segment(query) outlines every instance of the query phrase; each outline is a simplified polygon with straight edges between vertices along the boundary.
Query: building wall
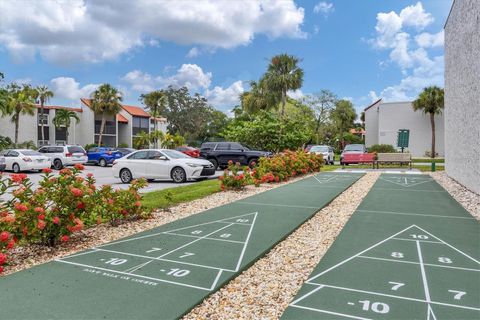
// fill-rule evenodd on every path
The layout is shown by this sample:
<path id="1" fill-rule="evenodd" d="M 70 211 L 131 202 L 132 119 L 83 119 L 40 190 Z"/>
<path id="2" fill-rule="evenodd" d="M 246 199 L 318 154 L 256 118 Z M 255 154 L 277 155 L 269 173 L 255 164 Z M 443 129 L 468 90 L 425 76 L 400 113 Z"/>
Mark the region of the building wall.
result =
<path id="1" fill-rule="evenodd" d="M 410 129 L 409 146 L 408 150 L 413 156 L 420 157 L 425 156 L 425 152 L 431 150 L 431 127 L 429 115 L 425 115 L 420 111 L 413 111 L 411 102 L 400 102 L 396 103 L 381 103 L 378 108 L 378 144 L 386 144 L 397 145 L 397 134 L 399 129 Z M 436 137 L 436 151 L 439 156 L 444 156 L 444 119 L 443 115 L 435 115 Z"/>
<path id="2" fill-rule="evenodd" d="M 20 143 L 28 141 L 32 141 L 37 144 L 37 115 L 34 116 L 20 115 L 19 126 L 18 142 Z M 10 121 L 11 116 L 8 116 L 0 118 L 0 135 L 8 137 L 13 141 L 15 137 L 15 124 Z"/>
<path id="3" fill-rule="evenodd" d="M 372 146 L 370 145 L 378 144 L 378 104 L 374 106 L 365 111 L 365 143 L 367 147 Z"/>
<path id="4" fill-rule="evenodd" d="M 75 143 L 84 146 L 88 144 L 92 144 L 94 140 L 94 112 L 88 107 L 82 105 L 81 121 L 75 128 L 76 132 L 75 133 Z"/>
<path id="5" fill-rule="evenodd" d="M 446 171 L 448 175 L 471 190 L 480 194 L 480 60 L 479 56 L 480 50 L 480 0 L 455 0 L 445 27 L 445 117 Z"/>
<path id="6" fill-rule="evenodd" d="M 120 112 L 121 115 L 125 117 L 128 121 L 128 123 L 118 123 L 118 143 L 127 143 L 130 148 L 132 147 L 132 117 L 129 113 L 122 109 Z"/>

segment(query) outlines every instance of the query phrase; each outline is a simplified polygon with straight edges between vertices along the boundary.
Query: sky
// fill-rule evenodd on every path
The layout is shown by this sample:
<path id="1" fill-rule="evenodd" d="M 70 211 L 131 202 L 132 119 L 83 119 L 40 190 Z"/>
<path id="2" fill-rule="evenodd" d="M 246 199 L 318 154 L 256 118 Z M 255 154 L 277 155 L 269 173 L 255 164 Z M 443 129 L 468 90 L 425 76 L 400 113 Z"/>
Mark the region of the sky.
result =
<path id="1" fill-rule="evenodd" d="M 418 1 L 396 0 L 297 0 L 248 0 L 244 1 L 184 0 L 180 1 L 144 0 L 43 0 L 0 0 L 0 72 L 5 74 L 4 83 L 15 82 L 49 86 L 55 95 L 50 104 L 80 107 L 79 97 L 88 97 L 101 83 L 111 83 L 123 93 L 124 104 L 140 105 L 139 96 L 143 93 L 172 86 L 187 86 L 192 93 L 197 92 L 205 96 L 213 106 L 228 113 L 239 101 L 238 96 L 249 88 L 249 81 L 259 79 L 266 70 L 269 59 L 276 54 L 287 53 L 298 57 L 305 74 L 303 88 L 288 94 L 295 99 L 327 88 L 342 98 L 351 100 L 358 112 L 380 97 L 387 101 L 404 101 L 414 99 L 423 88 L 430 85 L 444 86 L 444 45 L 443 28 L 453 0 L 428 0 Z"/>

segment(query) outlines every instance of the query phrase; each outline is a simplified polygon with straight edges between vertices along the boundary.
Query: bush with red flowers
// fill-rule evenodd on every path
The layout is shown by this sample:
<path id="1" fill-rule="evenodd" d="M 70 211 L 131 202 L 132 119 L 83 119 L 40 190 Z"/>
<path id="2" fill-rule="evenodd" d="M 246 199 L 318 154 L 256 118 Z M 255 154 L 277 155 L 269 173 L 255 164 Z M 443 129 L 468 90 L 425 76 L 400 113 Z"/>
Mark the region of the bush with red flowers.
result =
<path id="1" fill-rule="evenodd" d="M 246 167 L 241 168 L 239 164 L 229 163 L 228 168 L 220 179 L 222 181 L 221 190 L 232 189 L 240 189 L 249 184 L 254 184 L 256 187 L 263 183 L 274 183 L 283 181 L 287 181 L 290 177 L 319 171 L 324 162 L 322 157 L 314 154 L 307 153 L 303 151 L 291 151 L 287 150 L 282 153 L 277 154 L 271 157 L 265 157 L 261 158 L 253 169 Z"/>
<path id="2" fill-rule="evenodd" d="M 65 168 L 60 171 L 58 176 L 53 175 L 51 169 L 44 169 L 38 189 L 34 190 L 33 185 L 25 174 L 13 174 L 8 177 L 0 178 L 0 196 L 7 193 L 11 196 L 9 201 L 0 201 L 0 274 L 8 261 L 7 251 L 13 247 L 18 240 L 27 243 L 39 243 L 44 245 L 53 246 L 61 242 L 67 242 L 72 234 L 94 224 L 109 221 L 116 226 L 122 219 L 142 217 L 143 211 L 140 201 L 139 189 L 147 185 L 144 180 L 134 181 L 127 190 L 115 190 L 109 186 L 96 189 L 93 175 L 82 176 L 83 165 L 77 165 L 72 168 Z"/>

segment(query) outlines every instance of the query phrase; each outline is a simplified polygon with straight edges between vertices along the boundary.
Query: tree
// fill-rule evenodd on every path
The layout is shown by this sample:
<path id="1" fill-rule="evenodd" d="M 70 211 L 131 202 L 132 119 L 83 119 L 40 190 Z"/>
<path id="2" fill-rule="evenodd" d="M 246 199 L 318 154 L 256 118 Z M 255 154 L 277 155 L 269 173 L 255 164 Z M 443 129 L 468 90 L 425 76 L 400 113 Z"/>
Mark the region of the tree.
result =
<path id="1" fill-rule="evenodd" d="M 71 125 L 71 119 L 75 119 L 76 123 L 80 123 L 80 119 L 76 112 L 66 109 L 57 109 L 55 113 L 55 116 L 52 121 L 55 127 L 58 128 L 64 126 L 66 129 L 66 140 L 68 144 L 69 131 L 68 130 Z"/>
<path id="2" fill-rule="evenodd" d="M 156 118 L 160 117 L 165 111 L 166 106 L 167 102 L 167 96 L 163 90 L 159 90 L 144 94 L 140 95 L 140 99 L 145 106 L 147 111 L 149 111 L 151 116 L 154 118 L 154 131 L 158 131 L 157 128 L 157 123 Z M 158 139 L 154 139 L 153 143 L 155 148 L 158 148 Z"/>
<path id="3" fill-rule="evenodd" d="M 286 54 L 281 54 L 276 56 L 272 57 L 266 73 L 260 81 L 260 82 L 265 84 L 266 88 L 277 95 L 280 99 L 282 108 L 281 109 L 281 115 L 285 116 L 285 107 L 287 99 L 287 92 L 290 90 L 296 90 L 302 88 L 304 72 L 298 65 L 300 60 L 293 56 Z"/>
<path id="4" fill-rule="evenodd" d="M 345 145 L 345 135 L 349 129 L 353 127 L 353 123 L 357 116 L 354 108 L 352 103 L 347 100 L 338 100 L 335 104 L 335 108 L 331 114 L 332 118 L 336 124 L 340 139 L 341 148 L 343 149 Z"/>
<path id="5" fill-rule="evenodd" d="M 38 104 L 39 102 L 40 104 L 40 115 L 41 123 L 40 121 L 41 129 L 41 140 L 43 141 L 45 140 L 44 131 L 44 124 L 43 120 L 44 110 L 44 104 L 49 101 L 49 99 L 53 97 L 55 93 L 51 92 L 47 86 L 43 85 L 44 86 L 38 86 L 35 90 L 35 98 Z M 67 130 L 67 134 L 68 136 L 68 132 Z"/>
<path id="6" fill-rule="evenodd" d="M 255 113 L 261 110 L 269 110 L 278 108 L 280 101 L 278 98 L 278 95 L 268 89 L 266 85 L 265 81 L 255 82 L 257 81 L 250 81 L 250 91 L 247 91 L 241 94 L 240 98 L 241 102 L 241 106 L 244 111 L 251 114 Z"/>
<path id="7" fill-rule="evenodd" d="M 151 137 L 150 136 L 147 132 L 141 131 L 134 137 L 133 142 L 133 147 L 136 149 L 144 149 L 148 148 L 151 141 Z"/>
<path id="8" fill-rule="evenodd" d="M 321 143 L 325 138 L 325 130 L 322 130 L 329 124 L 330 120 L 330 115 L 334 107 L 337 100 L 337 96 L 332 92 L 328 90 L 321 90 L 319 94 L 309 95 L 305 96 L 301 101 L 315 112 L 316 122 L 314 132 L 316 136 L 316 144 Z"/>
<path id="9" fill-rule="evenodd" d="M 365 128 L 365 111 L 362 111 L 360 115 L 360 120 L 362 123 L 362 128 Z"/>
<path id="10" fill-rule="evenodd" d="M 3 116 L 11 115 L 11 120 L 15 125 L 15 135 L 14 144 L 17 145 L 18 143 L 18 137 L 20 121 L 20 115 L 34 115 L 35 106 L 34 93 L 32 88 L 28 85 L 20 86 L 12 82 L 7 88 L 7 97 L 1 109 L 2 115 Z"/>
<path id="11" fill-rule="evenodd" d="M 432 132 L 431 151 L 431 157 L 434 158 L 436 154 L 435 149 L 435 115 L 441 115 L 444 107 L 444 90 L 436 86 L 431 86 L 424 89 L 420 94 L 416 100 L 412 103 L 414 111 L 421 110 L 425 114 L 429 114 L 430 118 L 431 128 Z"/>
<path id="12" fill-rule="evenodd" d="M 102 144 L 102 137 L 105 126 L 106 120 L 107 115 L 115 116 L 121 109 L 122 96 L 120 92 L 115 88 L 109 84 L 103 84 L 93 92 L 91 96 L 92 100 L 91 105 L 92 110 L 96 113 L 101 114 L 101 125 L 99 134 L 98 145 L 101 146 Z"/>

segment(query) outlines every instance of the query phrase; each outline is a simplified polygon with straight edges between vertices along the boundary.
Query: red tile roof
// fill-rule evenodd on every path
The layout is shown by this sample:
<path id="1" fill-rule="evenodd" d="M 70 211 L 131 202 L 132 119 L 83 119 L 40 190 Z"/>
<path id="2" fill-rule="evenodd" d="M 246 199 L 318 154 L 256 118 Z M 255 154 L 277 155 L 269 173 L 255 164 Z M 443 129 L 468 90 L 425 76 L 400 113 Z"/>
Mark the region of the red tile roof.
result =
<path id="1" fill-rule="evenodd" d="M 44 106 L 44 109 L 48 110 L 55 109 L 65 109 L 77 112 L 82 112 L 84 111 L 80 108 L 73 108 L 62 106 Z M 42 107 L 39 105 L 35 105 L 36 108 L 40 109 Z"/>
<path id="2" fill-rule="evenodd" d="M 126 123 L 128 123 L 128 119 L 126 118 L 122 115 L 121 114 L 117 114 L 116 119 L 117 117 L 117 122 Z"/>
<path id="3" fill-rule="evenodd" d="M 126 105 L 122 105 L 122 107 L 125 111 L 134 116 L 142 117 L 146 117 L 150 118 L 150 116 L 143 108 L 139 107 Z M 83 98 L 79 99 L 87 106 L 90 108 L 91 108 L 91 99 Z"/>
<path id="4" fill-rule="evenodd" d="M 365 134 L 365 130 L 363 128 L 359 128 L 361 129 L 357 131 L 357 128 L 352 128 L 351 130 L 350 128 L 350 133 L 355 134 L 360 134 L 364 135 Z"/>
<path id="5" fill-rule="evenodd" d="M 363 110 L 366 111 L 377 104 L 383 100 L 381 98 L 379 99 L 378 100 L 374 102 L 370 105 Z"/>

